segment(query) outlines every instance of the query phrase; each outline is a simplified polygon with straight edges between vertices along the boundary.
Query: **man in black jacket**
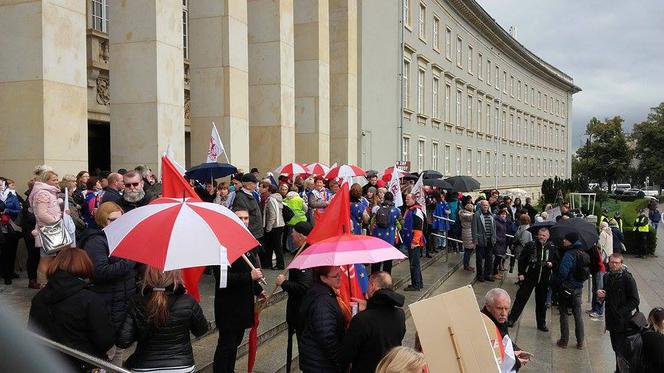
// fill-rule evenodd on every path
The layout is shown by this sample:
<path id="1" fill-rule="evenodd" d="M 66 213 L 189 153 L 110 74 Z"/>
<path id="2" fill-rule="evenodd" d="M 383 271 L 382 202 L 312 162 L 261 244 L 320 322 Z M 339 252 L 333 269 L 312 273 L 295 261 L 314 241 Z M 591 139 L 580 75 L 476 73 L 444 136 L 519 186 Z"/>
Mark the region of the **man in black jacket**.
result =
<path id="1" fill-rule="evenodd" d="M 264 233 L 263 226 L 263 219 L 260 206 L 253 194 L 255 191 L 258 181 L 254 175 L 250 173 L 243 175 L 241 179 L 243 189 L 236 191 L 232 207 L 233 211 L 243 210 L 248 212 L 249 216 L 249 222 L 248 229 L 257 240 L 263 237 Z"/>
<path id="2" fill-rule="evenodd" d="M 237 349 L 243 339 L 245 331 L 253 325 L 254 319 L 254 312 L 255 296 L 266 297 L 264 292 L 257 281 L 263 277 L 261 269 L 257 268 L 252 270 L 243 259 L 239 258 L 228 267 L 226 286 L 219 289 L 220 273 L 220 267 L 214 267 L 213 271 L 215 278 L 215 292 L 214 309 L 216 325 L 219 331 L 219 337 L 214 357 L 213 368 L 214 373 L 221 373 L 234 372 L 235 363 L 237 356 Z M 244 210 L 236 210 L 236 214 L 246 225 L 249 218 L 248 212 Z M 251 261 L 255 263 L 254 255 L 250 251 L 247 255 Z"/>
<path id="3" fill-rule="evenodd" d="M 352 299 L 359 302 L 360 313 L 354 316 L 346 333 L 340 355 L 342 366 L 352 364 L 351 373 L 374 372 L 379 362 L 391 348 L 401 345 L 406 330 L 405 321 L 405 313 L 401 308 L 404 303 L 404 296 L 393 291 L 392 286 L 392 279 L 389 273 L 380 271 L 373 273 L 369 278 L 368 300 Z"/>
<path id="4" fill-rule="evenodd" d="M 104 189 L 103 196 L 102 194 L 101 201 L 102 203 L 107 202 L 112 202 L 119 203 L 122 198 L 120 191 L 124 188 L 123 181 L 123 176 L 117 173 L 110 173 L 107 179 L 108 185 Z"/>
<path id="5" fill-rule="evenodd" d="M 518 272 L 518 278 L 521 284 L 517 292 L 515 302 L 508 318 L 508 326 L 512 326 L 519 318 L 534 288 L 535 290 L 536 312 L 537 329 L 548 333 L 548 328 L 546 325 L 546 308 L 545 303 L 553 265 L 551 258 L 556 247 L 549 240 L 549 230 L 546 228 L 540 228 L 537 234 L 537 240 L 529 242 L 524 246 L 524 249 L 519 259 Z"/>
<path id="6" fill-rule="evenodd" d="M 147 195 L 144 189 L 144 182 L 141 176 L 138 172 L 132 170 L 128 172 L 123 176 L 124 188 L 124 192 L 122 198 L 118 203 L 125 213 L 130 211 L 138 207 L 146 206 L 151 201 L 151 197 Z"/>
<path id="7" fill-rule="evenodd" d="M 623 355 L 625 338 L 633 331 L 630 323 L 631 317 L 638 308 L 640 301 L 636 283 L 632 275 L 623 267 L 623 256 L 619 253 L 613 253 L 609 258 L 609 266 L 610 272 L 605 275 L 604 280 L 604 290 L 597 290 L 597 295 L 600 299 L 605 301 L 605 320 L 606 330 L 609 330 L 612 347 L 616 355 L 616 373 L 618 370 L 618 358 Z"/>
<path id="8" fill-rule="evenodd" d="M 313 283 L 313 274 L 311 269 L 298 269 L 294 268 L 289 270 L 287 280 L 283 274 L 278 275 L 275 282 L 276 286 L 280 286 L 288 295 L 286 314 L 286 318 L 288 326 L 287 365 L 287 371 L 290 372 L 290 368 L 292 357 L 292 338 L 293 334 L 297 334 L 298 344 L 302 331 L 297 329 L 299 310 L 304 296 Z M 303 246 L 307 248 L 306 239 L 312 228 L 311 224 L 307 222 L 299 222 L 294 226 L 291 234 L 294 243 L 298 248 Z"/>

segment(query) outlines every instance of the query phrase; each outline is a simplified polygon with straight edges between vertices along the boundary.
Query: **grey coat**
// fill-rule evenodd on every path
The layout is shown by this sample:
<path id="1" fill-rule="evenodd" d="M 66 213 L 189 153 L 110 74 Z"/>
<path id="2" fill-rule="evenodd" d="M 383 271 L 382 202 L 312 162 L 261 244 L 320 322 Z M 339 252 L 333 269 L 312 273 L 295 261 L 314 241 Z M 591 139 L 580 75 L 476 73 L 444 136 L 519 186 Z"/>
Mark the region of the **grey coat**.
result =
<path id="1" fill-rule="evenodd" d="M 487 243 L 485 232 L 485 221 L 482 215 L 481 209 L 475 213 L 473 218 L 472 225 L 472 232 L 473 240 L 477 242 L 477 246 L 483 247 L 487 247 L 488 241 Z M 491 244 L 492 246 L 496 244 L 496 228 L 493 216 L 490 220 L 493 230 L 492 228 Z"/>

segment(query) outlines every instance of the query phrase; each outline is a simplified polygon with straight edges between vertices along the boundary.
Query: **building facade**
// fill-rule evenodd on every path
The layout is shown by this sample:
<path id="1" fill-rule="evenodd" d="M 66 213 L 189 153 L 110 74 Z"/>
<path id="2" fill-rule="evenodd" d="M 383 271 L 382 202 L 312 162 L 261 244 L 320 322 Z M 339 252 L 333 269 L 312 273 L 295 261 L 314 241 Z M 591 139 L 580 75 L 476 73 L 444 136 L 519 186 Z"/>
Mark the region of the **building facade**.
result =
<path id="1" fill-rule="evenodd" d="M 160 154 L 169 146 L 177 160 L 188 166 L 204 161 L 212 123 L 216 123 L 231 162 L 240 168 L 257 167 L 263 172 L 287 161 L 356 163 L 368 169 L 382 169 L 399 160 L 410 161 L 412 170 L 437 169 L 446 175 L 469 174 L 487 187 L 538 186 L 545 177 L 570 175 L 569 131 L 572 96 L 578 90 L 571 78 L 531 53 L 504 31 L 475 1 L 409 0 L 162 0 L 89 0 L 78 2 L 9 0 L 0 5 L 0 33 L 14 36 L 1 39 L 0 72 L 0 140 L 2 173 L 23 181 L 37 163 L 51 164 L 62 174 L 82 170 L 129 168 L 142 162 L 158 170 Z"/>

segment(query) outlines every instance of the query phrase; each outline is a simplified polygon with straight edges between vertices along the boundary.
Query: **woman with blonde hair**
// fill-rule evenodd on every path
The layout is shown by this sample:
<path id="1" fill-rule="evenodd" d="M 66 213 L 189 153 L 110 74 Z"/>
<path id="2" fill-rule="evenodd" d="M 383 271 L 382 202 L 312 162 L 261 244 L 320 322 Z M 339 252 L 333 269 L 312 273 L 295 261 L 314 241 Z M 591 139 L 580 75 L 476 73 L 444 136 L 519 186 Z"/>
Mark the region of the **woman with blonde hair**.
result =
<path id="1" fill-rule="evenodd" d="M 131 298 L 127 316 L 119 332 L 117 344 L 119 348 L 128 348 L 133 342 L 137 341 L 136 349 L 126 362 L 128 368 L 142 372 L 152 372 L 165 371 L 183 373 L 193 372 L 195 368 L 190 336 L 191 331 L 197 338 L 208 331 L 208 323 L 198 303 L 184 291 L 180 270 L 164 271 L 148 266 L 145 273 L 140 292 Z"/>
<path id="2" fill-rule="evenodd" d="M 423 354 L 416 351 L 408 347 L 402 346 L 395 347 L 388 352 L 379 363 L 376 369 L 375 373 L 422 373 L 427 371 L 427 367 Z"/>
<path id="3" fill-rule="evenodd" d="M 36 225 L 32 233 L 35 238 L 35 247 L 42 248 L 42 241 L 39 235 L 39 229 L 44 226 L 56 223 L 62 218 L 62 212 L 60 208 L 60 204 L 63 200 L 58 199 L 57 195 L 60 190 L 59 187 L 58 175 L 51 170 L 47 170 L 36 175 L 34 184 L 28 198 L 29 203 L 36 220 Z M 55 256 L 55 253 L 50 254 L 41 249 L 40 252 L 40 258 L 37 270 L 37 281 L 42 284 L 46 282 L 45 273 L 50 263 Z"/>

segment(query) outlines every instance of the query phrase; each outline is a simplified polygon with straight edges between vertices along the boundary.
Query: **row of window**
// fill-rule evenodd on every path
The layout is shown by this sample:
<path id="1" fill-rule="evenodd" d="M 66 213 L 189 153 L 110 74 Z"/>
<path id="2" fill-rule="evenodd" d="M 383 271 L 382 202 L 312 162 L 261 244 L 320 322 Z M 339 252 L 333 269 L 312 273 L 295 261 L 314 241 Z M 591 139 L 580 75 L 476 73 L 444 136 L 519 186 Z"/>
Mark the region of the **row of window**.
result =
<path id="1" fill-rule="evenodd" d="M 501 176 L 533 177 L 538 176 L 565 176 L 565 161 L 561 159 L 550 159 L 531 156 L 502 153 L 499 159 L 501 165 L 497 164 L 497 152 L 488 150 L 474 150 L 466 147 L 464 158 L 462 145 L 453 146 L 446 143 L 443 148 L 443 167 L 439 169 L 439 155 L 440 147 L 438 141 L 431 141 L 431 160 L 430 167 L 425 162 L 426 141 L 418 138 L 416 165 L 420 171 L 426 169 L 440 170 L 446 175 L 465 175 L 483 177 L 495 176 L 498 168 Z M 405 135 L 402 139 L 402 161 L 410 161 L 410 137 Z M 451 158 L 453 149 L 455 159 Z"/>
<path id="2" fill-rule="evenodd" d="M 485 80 L 488 86 L 494 86 L 497 91 L 502 90 L 504 94 L 508 94 L 512 97 L 542 111 L 562 118 L 566 118 L 567 110 L 565 101 L 554 97 L 553 94 L 545 93 L 517 77 L 511 74 L 508 79 L 508 71 L 502 68 L 496 63 L 492 68 L 492 62 L 488 57 L 485 61 L 482 52 L 475 53 L 474 48 L 470 43 L 466 43 L 466 56 L 464 60 L 464 42 L 462 36 L 457 34 L 455 41 L 455 62 L 458 68 L 464 69 L 464 63 L 467 71 L 471 75 L 477 75 L 478 80 Z M 418 36 L 422 42 L 427 43 L 427 6 L 420 1 L 418 19 Z M 440 18 L 434 13 L 432 17 L 432 49 L 440 54 Z M 445 43 L 444 54 L 447 60 L 452 62 L 452 47 L 453 33 L 451 27 L 445 27 Z M 403 13 L 406 26 L 410 28 L 410 12 L 411 4 L 410 0 L 404 0 L 404 6 Z"/>

